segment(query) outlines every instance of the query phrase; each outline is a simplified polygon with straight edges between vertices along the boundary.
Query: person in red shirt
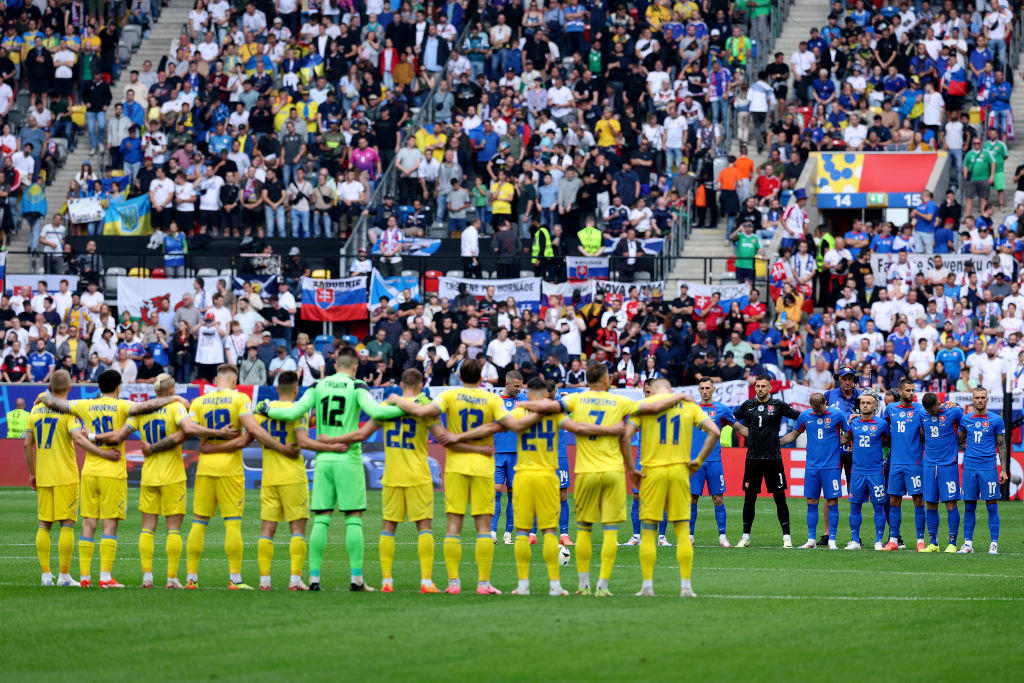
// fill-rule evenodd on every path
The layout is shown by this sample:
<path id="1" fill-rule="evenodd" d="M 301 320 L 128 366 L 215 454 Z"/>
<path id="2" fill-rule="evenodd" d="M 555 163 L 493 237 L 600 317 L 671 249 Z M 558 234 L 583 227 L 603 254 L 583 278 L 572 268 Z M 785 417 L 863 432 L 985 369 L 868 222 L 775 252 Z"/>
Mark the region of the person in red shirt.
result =
<path id="1" fill-rule="evenodd" d="M 598 329 L 594 344 L 594 350 L 601 349 L 605 351 L 608 357 L 613 358 L 617 357 L 619 349 L 618 341 L 619 337 L 616 327 L 617 321 L 616 317 L 610 317 L 605 327 Z"/>
<path id="2" fill-rule="evenodd" d="M 704 320 L 708 331 L 712 334 L 717 334 L 720 323 L 725 314 L 720 304 L 720 300 L 721 296 L 719 292 L 714 292 L 704 307 L 701 307 L 695 314 Z"/>
<path id="3" fill-rule="evenodd" d="M 775 175 L 774 168 L 771 164 L 766 164 L 764 168 L 763 174 L 759 175 L 756 181 L 756 193 L 759 203 L 763 205 L 768 205 L 772 197 L 777 196 L 780 190 L 780 178 Z"/>
<path id="4" fill-rule="evenodd" d="M 756 289 L 752 289 L 749 297 L 749 301 L 747 305 L 742 311 L 744 317 L 745 329 L 748 336 L 758 329 L 760 325 L 760 320 L 765 317 L 767 311 L 765 303 L 759 301 L 759 291 Z"/>

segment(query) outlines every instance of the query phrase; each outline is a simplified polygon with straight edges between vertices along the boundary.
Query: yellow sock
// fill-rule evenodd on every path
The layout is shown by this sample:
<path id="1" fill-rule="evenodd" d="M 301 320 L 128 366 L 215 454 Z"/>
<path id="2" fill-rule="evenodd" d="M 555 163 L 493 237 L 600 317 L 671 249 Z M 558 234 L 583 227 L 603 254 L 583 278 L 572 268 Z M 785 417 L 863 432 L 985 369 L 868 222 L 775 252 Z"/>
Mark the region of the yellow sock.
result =
<path id="1" fill-rule="evenodd" d="M 614 567 L 617 551 L 618 530 L 616 525 L 604 525 L 603 530 L 603 540 L 601 552 L 601 561 L 599 578 L 605 581 L 609 580 Z"/>
<path id="2" fill-rule="evenodd" d="M 70 572 L 70 566 L 74 548 L 74 525 L 70 526 L 61 526 L 59 534 L 58 544 L 59 566 L 60 573 L 66 574 Z"/>
<path id="3" fill-rule="evenodd" d="M 259 573 L 261 577 L 265 577 L 270 576 L 272 562 L 274 551 L 274 544 L 271 538 L 261 536 L 258 540 L 257 549 Z"/>
<path id="4" fill-rule="evenodd" d="M 395 537 L 393 532 L 383 532 L 382 530 L 379 542 L 379 550 L 381 570 L 383 579 L 388 579 L 392 578 L 392 570 L 395 551 Z"/>
<path id="5" fill-rule="evenodd" d="M 116 557 L 117 549 L 117 540 L 116 536 L 106 535 L 102 535 L 100 545 L 100 568 L 101 574 L 112 572 L 112 568 Z"/>
<path id="6" fill-rule="evenodd" d="M 443 551 L 448 579 L 450 581 L 459 580 L 459 566 L 461 561 L 462 549 L 460 537 L 452 535 L 446 535 L 443 542 Z"/>
<path id="7" fill-rule="evenodd" d="M 494 547 L 494 543 L 489 533 L 487 534 L 477 534 L 475 552 L 475 557 L 478 568 L 478 582 L 488 582 L 493 562 Z"/>
<path id="8" fill-rule="evenodd" d="M 577 569 L 579 573 L 589 573 L 592 554 L 592 526 L 579 524 L 577 532 L 576 549 L 576 559 Z"/>
<path id="9" fill-rule="evenodd" d="M 690 542 L 688 533 L 689 527 L 688 522 L 674 522 L 677 540 L 677 559 L 679 564 L 681 579 L 690 580 L 692 573 L 692 567 L 694 554 L 692 545 Z"/>
<path id="10" fill-rule="evenodd" d="M 153 559 L 155 548 L 155 542 L 154 531 L 147 529 L 141 529 L 139 539 L 139 548 L 141 567 L 143 573 L 152 573 Z"/>
<path id="11" fill-rule="evenodd" d="M 189 578 L 197 576 L 198 566 L 200 559 L 204 549 L 205 539 L 205 535 L 208 524 L 208 520 L 204 521 L 194 520 L 191 526 L 187 540 L 186 547 L 186 567 Z"/>
<path id="12" fill-rule="evenodd" d="M 431 530 L 419 531 L 417 542 L 417 549 L 420 562 L 421 572 L 421 581 L 431 581 L 432 577 L 432 569 L 434 558 L 434 538 Z"/>
<path id="13" fill-rule="evenodd" d="M 229 574 L 240 574 L 242 565 L 243 545 L 241 531 L 241 518 L 229 518 L 224 520 L 225 528 L 225 535 L 224 548 L 228 561 Z"/>
<path id="14" fill-rule="evenodd" d="M 657 522 L 643 522 L 641 525 L 641 537 L 639 549 L 639 557 L 641 572 L 641 577 L 643 581 L 652 581 L 657 551 Z M 688 538 L 688 528 L 687 530 L 687 540 Z"/>
<path id="15" fill-rule="evenodd" d="M 305 536 L 299 534 L 295 534 L 291 536 L 289 544 L 290 568 L 292 576 L 300 576 L 302 572 L 307 552 L 307 542 Z"/>
<path id="16" fill-rule="evenodd" d="M 40 567 L 42 574 L 50 574 L 50 530 L 38 526 L 35 544 Z"/>
<path id="17" fill-rule="evenodd" d="M 80 573 L 82 577 L 91 577 L 91 564 L 95 545 L 92 538 L 80 537 L 78 547 L 79 551 Z"/>
<path id="18" fill-rule="evenodd" d="M 548 570 L 549 581 L 556 581 L 560 580 L 559 556 L 559 548 L 558 535 L 554 532 L 544 532 L 543 539 L 542 554 Z"/>
<path id="19" fill-rule="evenodd" d="M 167 579 L 173 579 L 177 578 L 183 544 L 180 530 L 168 530 L 165 542 L 165 548 L 167 559 Z"/>
<path id="20" fill-rule="evenodd" d="M 529 568 L 531 551 L 530 546 L 528 532 L 520 530 L 516 532 L 514 544 L 514 554 L 517 570 L 517 576 L 520 581 L 529 580 Z"/>

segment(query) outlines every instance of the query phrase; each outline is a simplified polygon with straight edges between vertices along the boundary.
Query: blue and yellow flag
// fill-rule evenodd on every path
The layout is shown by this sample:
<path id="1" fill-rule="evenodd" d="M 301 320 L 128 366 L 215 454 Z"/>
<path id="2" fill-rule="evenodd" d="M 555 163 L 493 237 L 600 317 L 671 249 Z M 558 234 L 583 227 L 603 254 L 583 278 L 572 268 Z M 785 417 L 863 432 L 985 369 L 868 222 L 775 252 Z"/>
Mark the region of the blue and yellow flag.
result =
<path id="1" fill-rule="evenodd" d="M 303 85 L 307 85 L 316 78 L 324 74 L 324 59 L 320 56 L 318 52 L 314 52 L 302 60 L 302 65 L 299 72 L 300 79 Z"/>
<path id="2" fill-rule="evenodd" d="M 106 210 L 104 218 L 103 235 L 132 236 L 146 236 L 152 233 L 150 218 L 150 201 L 148 195 L 144 195 L 113 205 Z"/>

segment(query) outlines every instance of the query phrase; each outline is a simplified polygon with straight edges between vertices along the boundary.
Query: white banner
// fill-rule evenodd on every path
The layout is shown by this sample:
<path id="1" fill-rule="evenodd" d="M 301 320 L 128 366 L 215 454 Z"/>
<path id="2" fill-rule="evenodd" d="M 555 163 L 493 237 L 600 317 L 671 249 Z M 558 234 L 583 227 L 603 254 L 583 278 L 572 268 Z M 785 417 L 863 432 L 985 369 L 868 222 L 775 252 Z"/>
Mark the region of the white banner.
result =
<path id="1" fill-rule="evenodd" d="M 799 412 L 810 408 L 809 399 L 812 394 L 817 392 L 805 385 L 793 383 L 782 392 L 781 398 Z"/>
<path id="2" fill-rule="evenodd" d="M 79 278 L 75 275 L 39 274 L 11 274 L 6 276 L 4 283 L 6 294 L 11 295 L 18 287 L 27 287 L 30 291 L 28 296 L 36 294 L 38 282 L 42 281 L 46 282 L 48 293 L 59 292 L 59 284 L 61 280 L 67 280 L 71 293 L 77 290 Z"/>
<path id="3" fill-rule="evenodd" d="M 970 392 L 947 392 L 946 399 L 954 402 L 960 406 L 966 411 L 973 410 L 972 403 L 973 394 Z M 1002 414 L 1004 399 L 1004 395 L 999 393 L 989 393 L 988 399 L 987 410 Z M 1013 398 L 1012 405 L 1014 410 L 1020 410 L 1024 401 L 1024 391 L 1017 390 L 1012 393 Z"/>
<path id="4" fill-rule="evenodd" d="M 193 278 L 154 279 L 150 278 L 135 278 L 120 276 L 117 279 L 117 305 L 119 311 L 128 311 L 132 317 L 141 317 L 149 321 L 154 321 L 160 309 L 161 300 L 170 297 L 171 310 L 174 310 L 184 294 L 193 292 Z"/>
<path id="5" fill-rule="evenodd" d="M 742 380 L 737 380 L 716 384 L 713 400 L 721 402 L 731 407 L 737 407 L 749 398 L 748 382 Z M 638 388 L 610 388 L 610 393 L 624 396 L 640 402 L 644 397 L 643 391 Z M 672 391 L 685 393 L 698 402 L 700 397 L 697 385 L 674 387 Z M 390 394 L 398 391 L 393 388 L 371 388 L 371 392 L 376 400 L 380 401 Z M 429 386 L 424 388 L 424 392 L 431 398 L 435 398 L 445 391 L 454 387 L 444 386 Z M 582 388 L 566 388 L 558 391 L 559 395 L 564 395 L 586 391 Z M 484 385 L 482 388 L 493 393 L 498 393 L 502 392 L 502 387 Z"/>
<path id="6" fill-rule="evenodd" d="M 122 384 L 119 396 L 120 398 L 136 402 L 142 402 L 156 397 L 154 386 L 152 383 L 128 383 Z M 175 393 L 179 395 L 185 396 L 189 385 L 187 384 L 176 384 L 175 389 Z"/>
<path id="7" fill-rule="evenodd" d="M 68 202 L 68 214 L 69 218 L 72 223 L 87 223 L 99 221 L 103 219 L 105 214 L 105 210 L 99 200 L 93 197 L 74 199 Z"/>
<path id="8" fill-rule="evenodd" d="M 650 300 L 650 292 L 655 289 L 660 289 L 664 295 L 664 281 L 634 282 L 615 282 L 598 280 L 592 282 L 595 294 L 614 295 L 626 299 L 630 290 L 635 287 L 639 293 L 639 298 L 646 301 Z"/>
<path id="9" fill-rule="evenodd" d="M 966 262 L 972 262 L 975 270 L 980 276 L 989 266 L 993 255 L 969 254 L 938 254 L 942 260 L 943 265 L 950 272 L 959 276 L 964 271 Z M 894 253 L 874 253 L 870 256 L 869 261 L 877 283 L 884 283 L 888 282 L 887 273 L 889 266 L 897 260 L 898 256 Z M 914 275 L 919 272 L 925 274 L 933 268 L 933 260 L 936 254 L 908 254 L 907 260 L 910 265 Z"/>
<path id="10" fill-rule="evenodd" d="M 680 285 L 687 285 L 689 296 L 693 297 L 697 307 L 703 307 L 711 298 L 712 294 L 717 292 L 720 296 L 720 306 L 727 312 L 733 300 L 740 301 L 741 308 L 745 307 L 749 296 L 749 285 L 745 283 L 715 285 L 692 282 L 681 282 Z"/>
<path id="11" fill-rule="evenodd" d="M 511 296 L 519 304 L 538 307 L 541 300 L 541 278 L 525 278 L 498 280 L 471 279 L 447 277 L 439 277 L 438 282 L 438 297 L 452 300 L 459 295 L 459 285 L 465 284 L 467 293 L 476 297 L 481 298 L 485 296 L 487 288 L 491 286 L 495 288 L 495 300 L 504 301 Z"/>

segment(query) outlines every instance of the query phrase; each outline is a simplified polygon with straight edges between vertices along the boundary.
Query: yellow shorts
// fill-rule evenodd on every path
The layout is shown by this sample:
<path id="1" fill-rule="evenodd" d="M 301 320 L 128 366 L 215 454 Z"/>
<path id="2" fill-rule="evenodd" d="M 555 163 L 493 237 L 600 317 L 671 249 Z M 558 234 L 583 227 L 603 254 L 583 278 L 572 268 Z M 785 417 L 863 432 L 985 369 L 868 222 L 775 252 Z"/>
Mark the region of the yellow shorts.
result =
<path id="1" fill-rule="evenodd" d="M 127 487 L 127 480 L 114 478 L 89 475 L 83 475 L 81 481 L 81 514 L 82 518 L 105 519 L 125 519 L 126 515 Z"/>
<path id="2" fill-rule="evenodd" d="M 527 471 L 516 472 L 513 493 L 514 525 L 518 529 L 532 529 L 535 519 L 539 530 L 557 528 L 560 509 L 559 479 L 555 471 Z"/>
<path id="3" fill-rule="evenodd" d="M 185 515 L 187 506 L 186 499 L 186 481 L 154 486 L 144 485 L 140 486 L 140 493 L 138 509 L 143 513 L 167 516 L 176 515 Z"/>
<path id="4" fill-rule="evenodd" d="M 47 487 L 37 486 L 37 519 L 44 522 L 71 521 L 77 521 L 79 498 L 79 487 L 76 483 Z"/>
<path id="5" fill-rule="evenodd" d="M 401 487 L 384 486 L 382 493 L 383 520 L 397 523 L 405 521 L 406 517 L 413 522 L 433 518 L 433 486 L 430 482 L 415 486 Z"/>
<path id="6" fill-rule="evenodd" d="M 574 498 L 577 522 L 593 524 L 618 524 L 626 519 L 626 488 L 624 471 L 615 471 L 577 474 Z"/>
<path id="7" fill-rule="evenodd" d="M 309 487 L 308 482 L 279 485 L 262 486 L 260 497 L 260 520 L 276 522 L 309 519 Z"/>
<path id="8" fill-rule="evenodd" d="M 495 492 L 493 476 L 474 476 L 465 474 L 445 472 L 445 509 L 448 514 L 466 515 L 468 505 L 472 516 L 486 515 L 492 515 L 494 511 Z"/>
<path id="9" fill-rule="evenodd" d="M 223 476 L 197 475 L 195 480 L 193 504 L 193 514 L 203 517 L 212 517 L 217 511 L 219 506 L 221 518 L 241 517 L 243 513 L 245 496 L 245 482 L 244 475 L 230 476 Z"/>
<path id="10" fill-rule="evenodd" d="M 639 492 L 640 519 L 644 521 L 660 521 L 667 516 L 668 522 L 688 521 L 690 517 L 690 503 L 691 499 L 689 482 L 690 474 L 686 464 L 674 464 L 663 466 L 648 466 L 643 469 L 645 476 L 641 481 Z"/>

